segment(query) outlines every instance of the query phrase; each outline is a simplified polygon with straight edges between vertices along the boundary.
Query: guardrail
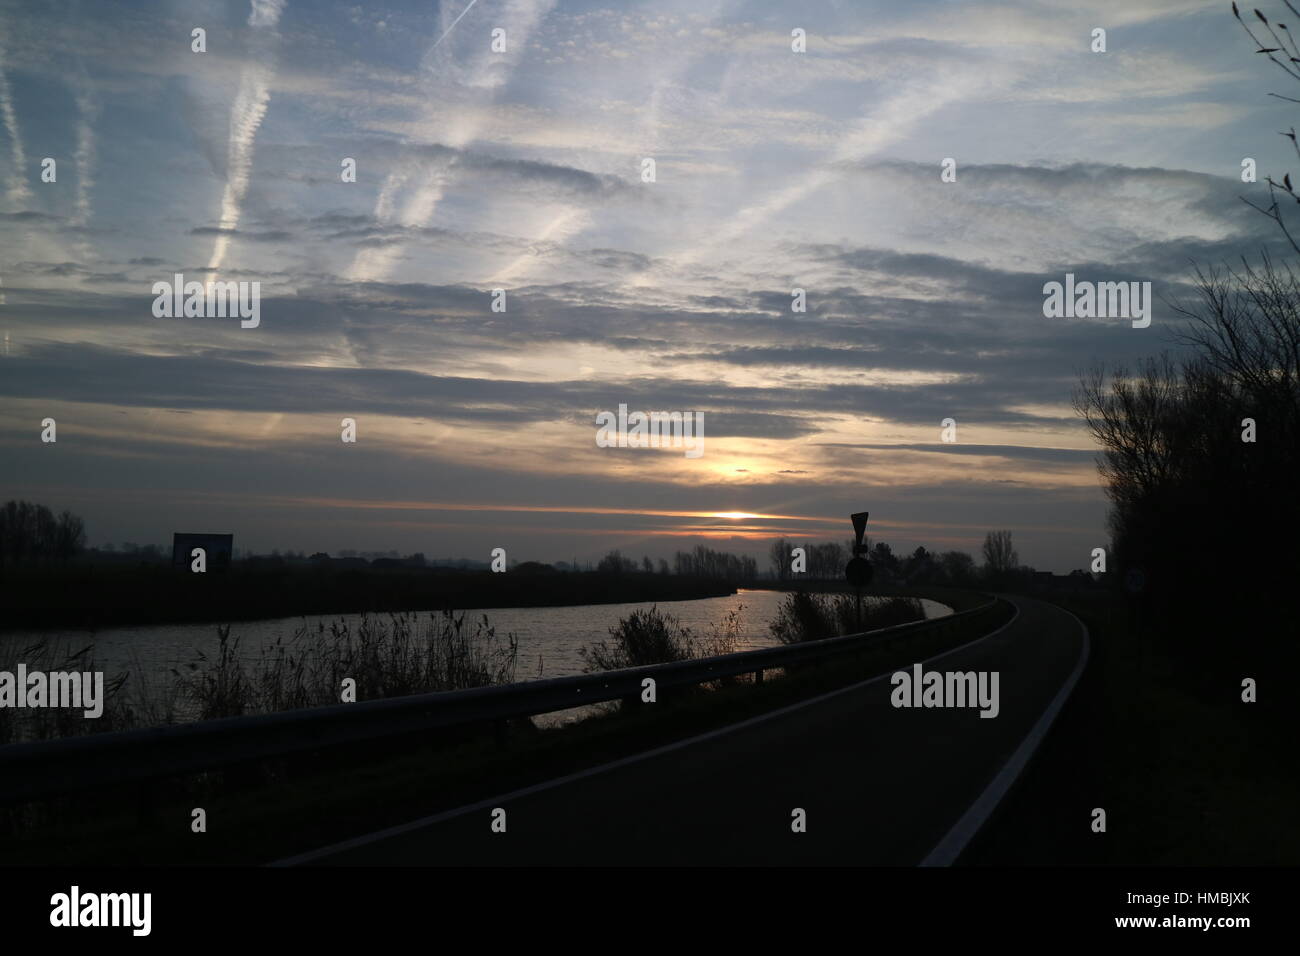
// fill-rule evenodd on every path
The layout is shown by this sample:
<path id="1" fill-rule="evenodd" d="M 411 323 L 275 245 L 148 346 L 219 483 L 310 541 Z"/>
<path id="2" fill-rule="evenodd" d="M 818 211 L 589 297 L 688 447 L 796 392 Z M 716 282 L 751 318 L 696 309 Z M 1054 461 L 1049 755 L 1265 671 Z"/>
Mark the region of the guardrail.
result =
<path id="1" fill-rule="evenodd" d="M 831 659 L 874 648 L 889 641 L 971 625 L 993 615 L 1001 602 L 990 595 L 987 604 L 948 616 L 903 624 L 853 635 L 711 657 L 599 673 L 448 692 L 442 692 L 168 726 L 0 746 L 0 804 L 19 802 L 104 786 L 161 779 L 327 748 L 443 728 L 504 721 L 615 700 L 639 699 L 644 678 L 654 678 L 657 692 L 752 673 L 760 682 L 764 671 Z"/>

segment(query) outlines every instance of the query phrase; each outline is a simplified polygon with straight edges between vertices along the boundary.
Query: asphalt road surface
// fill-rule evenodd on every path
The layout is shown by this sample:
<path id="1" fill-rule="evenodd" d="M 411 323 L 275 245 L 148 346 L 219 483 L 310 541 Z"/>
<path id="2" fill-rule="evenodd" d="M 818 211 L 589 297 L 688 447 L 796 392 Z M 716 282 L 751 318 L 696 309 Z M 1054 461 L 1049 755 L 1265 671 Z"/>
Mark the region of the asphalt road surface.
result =
<path id="1" fill-rule="evenodd" d="M 895 708 L 889 676 L 631 760 L 323 849 L 288 862 L 317 865 L 902 865 L 933 861 L 936 847 L 964 842 L 951 834 L 976 825 L 1000 788 L 1024 758 L 1054 701 L 1062 700 L 1088 646 L 1086 634 L 1076 619 L 1053 605 L 1016 596 L 1017 618 L 987 638 L 929 660 L 925 671 L 998 671 L 1000 712 L 996 718 L 980 718 L 978 708 Z M 806 832 L 792 831 L 794 809 L 806 811 Z M 493 832 L 494 808 L 505 810 L 505 832 Z"/>

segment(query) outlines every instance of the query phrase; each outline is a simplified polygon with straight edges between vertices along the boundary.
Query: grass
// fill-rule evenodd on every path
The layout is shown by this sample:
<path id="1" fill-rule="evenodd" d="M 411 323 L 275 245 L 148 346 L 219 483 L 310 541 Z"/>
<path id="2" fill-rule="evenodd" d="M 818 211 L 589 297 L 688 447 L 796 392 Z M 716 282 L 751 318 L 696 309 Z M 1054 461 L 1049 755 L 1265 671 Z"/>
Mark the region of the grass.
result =
<path id="1" fill-rule="evenodd" d="M 421 617 L 413 614 L 365 615 L 354 625 L 345 620 L 299 626 L 291 637 L 260 648 L 256 657 L 248 658 L 230 624 L 217 627 L 218 647 L 213 657 L 201 652 L 195 660 L 171 671 L 170 679 L 155 686 L 144 667 L 106 678 L 104 715 L 98 719 L 85 719 L 80 710 L 48 708 L 0 709 L 0 744 L 314 707 L 343 703 L 344 681 L 351 681 L 356 701 L 513 683 L 519 647 L 512 633 L 500 638 L 487 618 L 467 623 L 464 614 L 443 610 Z M 43 640 L 24 647 L 0 641 L 0 670 L 14 672 L 21 661 L 29 671 L 96 670 L 90 645 L 74 653 Z"/>
<path id="2" fill-rule="evenodd" d="M 345 681 L 351 681 L 356 700 L 377 699 L 510 683 L 514 680 L 519 645 L 512 634 L 501 641 L 486 616 L 466 627 L 465 614 L 442 610 L 423 618 L 401 612 L 384 616 L 363 615 L 355 627 L 345 620 L 298 629 L 291 639 L 261 649 L 259 660 L 246 666 L 239 651 L 239 639 L 230 640 L 230 625 L 218 628 L 219 648 L 213 660 L 203 655 L 187 672 L 174 672 L 186 698 L 195 705 L 198 719 L 211 719 L 329 705 L 341 703 Z"/>
<path id="3" fill-rule="evenodd" d="M 127 674 L 105 675 L 103 687 L 104 709 L 100 718 L 86 720 L 81 709 L 68 709 L 48 707 L 30 708 L 0 707 L 0 745 L 122 729 L 132 726 L 132 715 L 121 706 L 123 687 L 127 679 Z M 16 674 L 20 664 L 26 664 L 27 672 L 96 672 L 92 648 L 88 646 L 75 651 L 65 645 L 43 639 L 23 647 L 9 642 L 0 642 L 0 671 Z M 25 694 L 26 688 L 18 687 L 16 693 Z"/>

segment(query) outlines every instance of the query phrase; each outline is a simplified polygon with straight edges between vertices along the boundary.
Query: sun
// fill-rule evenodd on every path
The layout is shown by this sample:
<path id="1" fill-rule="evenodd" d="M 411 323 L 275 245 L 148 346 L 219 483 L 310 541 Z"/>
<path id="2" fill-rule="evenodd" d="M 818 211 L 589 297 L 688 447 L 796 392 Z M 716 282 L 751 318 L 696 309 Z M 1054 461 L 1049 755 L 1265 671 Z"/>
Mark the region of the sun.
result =
<path id="1" fill-rule="evenodd" d="M 710 517 L 729 519 L 750 519 L 762 517 L 761 515 L 745 512 L 732 511 L 728 512 L 715 512 Z"/>

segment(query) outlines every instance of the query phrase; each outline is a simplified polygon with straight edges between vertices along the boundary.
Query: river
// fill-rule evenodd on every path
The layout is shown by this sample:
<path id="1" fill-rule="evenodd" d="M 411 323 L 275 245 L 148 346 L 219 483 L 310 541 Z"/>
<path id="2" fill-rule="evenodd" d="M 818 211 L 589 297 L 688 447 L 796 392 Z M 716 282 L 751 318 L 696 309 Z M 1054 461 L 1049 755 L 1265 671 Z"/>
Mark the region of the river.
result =
<path id="1" fill-rule="evenodd" d="M 214 623 L 111 628 L 95 631 L 8 632 L 0 635 L 0 662 L 18 663 L 21 649 L 43 640 L 62 654 L 91 647 L 95 668 L 109 676 L 128 671 L 130 690 L 155 692 L 171 684 L 171 672 L 198 661 L 201 653 L 212 659 L 219 647 Z M 519 649 L 515 680 L 522 681 L 579 674 L 584 671 L 580 648 L 609 637 L 609 630 L 634 610 L 652 608 L 650 603 L 549 607 L 477 609 L 466 612 L 466 624 L 486 615 L 500 637 L 512 632 L 518 640 Z M 732 596 L 657 603 L 659 608 L 706 640 L 734 609 L 739 612 L 737 651 L 777 645 L 767 627 L 775 617 L 784 592 L 743 589 Z M 345 621 L 355 627 L 361 616 L 353 614 L 272 619 L 232 623 L 231 636 L 239 636 L 241 657 L 250 665 L 262 658 L 262 649 L 279 639 L 288 640 L 305 625 L 314 631 L 319 622 Z M 937 617 L 952 613 L 948 607 L 925 599 L 926 617 Z"/>

